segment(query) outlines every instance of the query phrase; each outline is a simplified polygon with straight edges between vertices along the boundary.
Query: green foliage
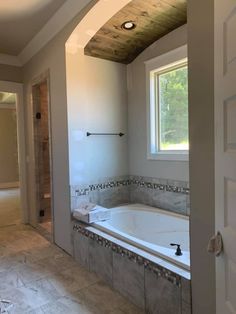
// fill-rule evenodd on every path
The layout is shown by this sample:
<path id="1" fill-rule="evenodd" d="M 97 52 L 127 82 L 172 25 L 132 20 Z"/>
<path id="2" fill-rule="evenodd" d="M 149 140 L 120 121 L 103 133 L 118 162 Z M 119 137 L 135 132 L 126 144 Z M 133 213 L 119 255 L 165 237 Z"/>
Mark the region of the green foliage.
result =
<path id="1" fill-rule="evenodd" d="M 180 149 L 183 147 L 188 148 L 188 75 L 187 66 L 184 66 L 159 75 L 159 95 L 160 115 L 159 122 L 160 120 L 161 140 L 161 149 Z"/>

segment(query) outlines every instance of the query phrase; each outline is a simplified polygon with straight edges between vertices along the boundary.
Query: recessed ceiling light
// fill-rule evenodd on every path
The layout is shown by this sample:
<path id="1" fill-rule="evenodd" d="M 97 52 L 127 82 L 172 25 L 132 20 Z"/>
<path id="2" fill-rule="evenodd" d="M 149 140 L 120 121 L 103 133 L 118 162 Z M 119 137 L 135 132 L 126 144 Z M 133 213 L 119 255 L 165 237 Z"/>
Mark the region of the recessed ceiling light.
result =
<path id="1" fill-rule="evenodd" d="M 124 30 L 134 30 L 132 29 L 136 28 L 136 24 L 132 21 L 128 21 L 124 22 L 121 26 Z"/>

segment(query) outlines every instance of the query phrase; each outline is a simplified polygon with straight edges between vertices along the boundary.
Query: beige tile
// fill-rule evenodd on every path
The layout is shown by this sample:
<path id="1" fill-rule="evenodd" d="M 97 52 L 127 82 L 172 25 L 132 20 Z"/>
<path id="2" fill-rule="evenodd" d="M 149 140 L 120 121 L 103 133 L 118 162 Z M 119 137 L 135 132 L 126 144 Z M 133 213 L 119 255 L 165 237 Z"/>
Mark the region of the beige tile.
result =
<path id="1" fill-rule="evenodd" d="M 63 297 L 58 300 L 52 303 L 50 303 L 40 308 L 43 310 L 43 313 L 52 314 L 56 314 L 54 313 L 61 314 L 69 313 L 72 314 L 96 314 L 98 313 L 95 308 L 94 310 L 85 304 L 81 303 L 79 300 L 72 298 L 67 297 Z"/>
<path id="2" fill-rule="evenodd" d="M 24 285 L 24 284 L 17 272 L 10 270 L 11 271 L 6 271 L 0 272 L 0 291 L 8 290 L 9 289 L 14 288 L 18 288 Z"/>
<path id="3" fill-rule="evenodd" d="M 89 272 L 73 260 L 73 258 L 43 238 L 32 228 L 28 226 L 18 225 L 13 227 L 0 228 L 0 298 L 9 301 L 10 307 L 7 313 L 22 314 L 28 313 L 35 314 L 68 314 L 125 314 L 141 314 L 142 312 L 103 282 L 93 273 Z"/>
<path id="4" fill-rule="evenodd" d="M 68 255 L 63 252 L 47 257 L 38 261 L 38 265 L 42 267 L 52 274 L 57 272 L 59 273 L 64 270 L 68 269 L 77 265 L 75 261 L 72 257 Z"/>
<path id="5" fill-rule="evenodd" d="M 76 266 L 69 269 L 63 271 L 59 273 L 54 274 L 48 279 L 60 294 L 61 296 L 65 296 L 70 295 L 74 292 L 90 286 L 98 281 L 100 279 L 93 273 L 91 273 L 85 269 L 79 266 Z"/>
<path id="6" fill-rule="evenodd" d="M 126 310 L 127 308 L 126 300 L 117 292 L 115 291 L 102 281 L 101 281 L 85 289 L 83 289 L 79 292 L 73 295 L 74 299 L 91 309 L 92 313 L 101 314 L 109 314 L 113 312 L 118 309 L 122 311 L 126 305 Z"/>
<path id="7" fill-rule="evenodd" d="M 17 267 L 14 269 L 23 282 L 25 284 L 47 277 L 49 273 L 48 270 L 40 265 L 33 264 L 35 265 L 21 265 Z"/>
<path id="8" fill-rule="evenodd" d="M 10 301 L 13 305 L 13 306 L 10 313 L 20 313 L 18 314 L 26 313 L 31 310 L 42 306 L 46 304 L 52 300 L 49 294 L 46 294 L 46 293 L 42 291 L 38 291 L 37 289 L 33 289 L 29 287 L 23 287 L 25 286 L 18 288 L 13 288 L 8 290 L 2 291 L 0 291 L 0 298 L 6 300 Z"/>

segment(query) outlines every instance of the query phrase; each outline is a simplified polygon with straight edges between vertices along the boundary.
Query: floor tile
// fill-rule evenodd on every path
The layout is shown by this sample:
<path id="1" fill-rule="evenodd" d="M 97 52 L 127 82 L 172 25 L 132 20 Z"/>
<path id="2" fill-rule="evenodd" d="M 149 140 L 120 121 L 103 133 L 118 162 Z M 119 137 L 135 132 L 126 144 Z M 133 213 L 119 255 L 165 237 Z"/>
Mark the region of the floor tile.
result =
<path id="1" fill-rule="evenodd" d="M 0 228 L 0 309 L 10 314 L 103 314 L 141 314 L 143 312 L 111 288 L 94 273 L 90 272 L 80 265 L 70 256 L 56 246 L 47 241 L 34 229 L 29 226 L 18 225 Z"/>

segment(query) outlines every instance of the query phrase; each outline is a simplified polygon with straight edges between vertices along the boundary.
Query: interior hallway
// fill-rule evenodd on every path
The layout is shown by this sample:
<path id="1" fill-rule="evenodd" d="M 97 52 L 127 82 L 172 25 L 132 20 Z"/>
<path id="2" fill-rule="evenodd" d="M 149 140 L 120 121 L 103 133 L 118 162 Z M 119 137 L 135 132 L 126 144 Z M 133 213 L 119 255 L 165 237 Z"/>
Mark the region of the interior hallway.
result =
<path id="1" fill-rule="evenodd" d="M 20 190 L 18 189 L 1 189 L 0 192 L 0 227 L 2 227 L 19 224 L 21 222 L 20 201 Z"/>
<path id="2" fill-rule="evenodd" d="M 104 283 L 100 278 L 81 267 L 71 257 L 37 233 L 34 229 L 29 226 L 21 224 L 0 229 L 0 313 L 41 314 L 45 313 L 58 314 L 62 313 L 71 314 L 75 313 L 82 314 L 139 314 L 143 313 Z"/>

